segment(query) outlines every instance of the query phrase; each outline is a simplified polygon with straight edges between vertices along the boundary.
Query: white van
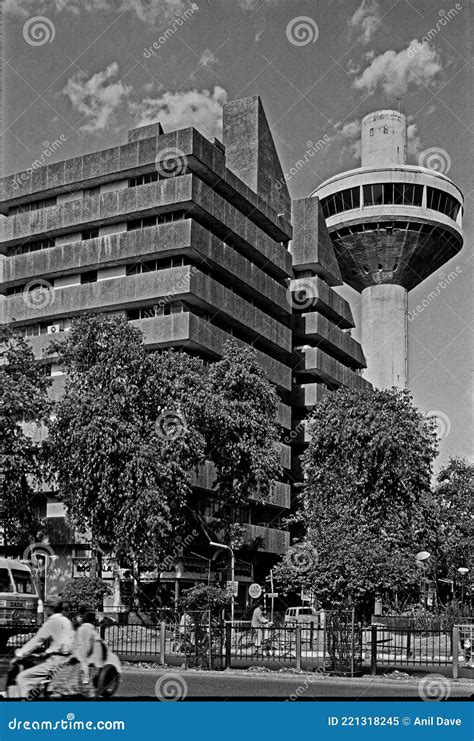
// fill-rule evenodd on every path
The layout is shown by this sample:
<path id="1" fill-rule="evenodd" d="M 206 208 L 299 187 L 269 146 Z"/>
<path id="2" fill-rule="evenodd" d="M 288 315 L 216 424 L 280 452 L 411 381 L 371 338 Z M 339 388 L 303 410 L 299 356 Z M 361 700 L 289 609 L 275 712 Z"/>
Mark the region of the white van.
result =
<path id="1" fill-rule="evenodd" d="M 291 607 L 286 610 L 284 619 L 284 623 L 288 625 L 305 624 L 311 624 L 318 625 L 318 616 L 316 612 L 313 608 L 306 606 L 300 606 L 298 607 Z"/>

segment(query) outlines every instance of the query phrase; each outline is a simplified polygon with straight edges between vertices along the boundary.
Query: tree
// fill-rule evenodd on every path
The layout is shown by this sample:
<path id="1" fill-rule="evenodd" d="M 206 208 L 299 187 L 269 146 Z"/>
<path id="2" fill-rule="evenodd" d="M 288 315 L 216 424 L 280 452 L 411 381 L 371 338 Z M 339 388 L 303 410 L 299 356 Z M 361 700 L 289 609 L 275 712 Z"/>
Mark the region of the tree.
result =
<path id="1" fill-rule="evenodd" d="M 51 428 L 50 443 L 52 461 L 60 494 L 67 508 L 68 515 L 80 530 L 91 535 L 93 547 L 111 548 L 119 559 L 125 559 L 136 573 L 139 566 L 154 567 L 171 548 L 172 538 L 183 523 L 183 510 L 190 489 L 188 471 L 202 458 L 203 440 L 199 432 L 188 423 L 185 413 L 194 403 L 193 389 L 198 385 L 202 367 L 198 361 L 179 353 L 146 353 L 141 332 L 122 319 L 88 315 L 75 322 L 65 341 L 53 343 L 52 351 L 57 353 L 67 375 L 65 394 L 56 406 L 56 420 Z"/>
<path id="2" fill-rule="evenodd" d="M 460 567 L 466 567 L 472 570 L 473 563 L 472 554 L 474 516 L 472 511 L 474 472 L 474 465 L 463 458 L 452 457 L 447 464 L 438 473 L 429 513 L 435 534 L 433 541 L 430 545 L 434 559 L 437 579 L 444 579 L 444 584 L 459 578 L 456 570 Z"/>
<path id="3" fill-rule="evenodd" d="M 205 457 L 214 464 L 216 476 L 214 487 L 219 495 L 220 507 L 214 518 L 214 525 L 223 541 L 238 549 L 244 544 L 242 529 L 235 521 L 234 509 L 236 505 L 247 503 L 249 498 L 265 503 L 270 497 L 273 484 L 282 474 L 277 443 L 280 438 L 280 428 L 277 421 L 279 400 L 276 390 L 268 380 L 257 360 L 255 351 L 248 347 L 242 347 L 232 340 L 225 344 L 223 358 L 211 365 L 205 384 L 205 397 L 206 403 L 203 416 L 203 430 L 206 442 Z"/>
<path id="4" fill-rule="evenodd" d="M 314 590 L 321 601 L 334 605 L 368 603 L 385 593 L 392 597 L 397 591 L 413 589 L 417 576 L 414 556 L 431 536 L 425 521 L 426 499 L 429 495 L 432 463 L 436 453 L 436 437 L 432 425 L 414 407 L 408 392 L 396 389 L 358 391 L 341 389 L 326 396 L 314 409 L 308 419 L 310 442 L 304 456 L 304 484 L 299 499 L 299 522 L 304 523 L 305 533 L 302 543 L 286 555 L 275 574 L 282 587 L 288 589 L 300 585 Z M 297 548 L 314 548 L 318 558 L 305 558 Z"/>
<path id="5" fill-rule="evenodd" d="M 48 390 L 51 380 L 44 374 L 44 367 L 36 362 L 33 352 L 21 335 L 13 331 L 11 327 L 3 326 L 0 330 L 0 466 L 2 470 L 3 488 L 0 480 L 1 511 L 0 516 L 5 547 L 23 545 L 39 539 L 41 524 L 34 501 L 44 473 L 44 460 L 42 444 L 35 432 L 48 422 L 51 405 L 48 399 Z M 28 423 L 29 430 L 24 429 L 23 421 Z"/>

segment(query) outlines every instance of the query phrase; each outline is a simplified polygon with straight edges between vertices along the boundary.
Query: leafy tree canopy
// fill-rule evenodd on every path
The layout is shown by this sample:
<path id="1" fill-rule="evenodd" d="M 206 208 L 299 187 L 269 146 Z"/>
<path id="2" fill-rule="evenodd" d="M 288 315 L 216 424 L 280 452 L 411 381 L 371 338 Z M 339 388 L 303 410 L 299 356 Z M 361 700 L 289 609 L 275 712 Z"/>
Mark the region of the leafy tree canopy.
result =
<path id="1" fill-rule="evenodd" d="M 0 466 L 3 475 L 2 498 L 2 509 L 0 516 L 4 533 L 4 543 L 8 546 L 26 544 L 38 538 L 41 526 L 34 503 L 35 487 L 42 479 L 44 471 L 40 429 L 48 420 L 51 407 L 48 397 L 49 378 L 44 373 L 44 367 L 35 362 L 34 354 L 23 337 L 7 326 L 2 326 L 0 331 Z"/>
<path id="2" fill-rule="evenodd" d="M 67 375 L 66 389 L 56 408 L 56 420 L 52 426 L 49 445 L 60 494 L 76 527 L 90 533 L 95 544 L 114 549 L 117 556 L 146 567 L 156 565 L 173 549 L 173 536 L 180 532 L 191 508 L 191 472 L 206 460 L 215 464 L 217 497 L 228 506 L 246 500 L 248 496 L 267 497 L 280 470 L 276 446 L 279 430 L 276 420 L 278 397 L 256 362 L 255 353 L 231 343 L 226 347 L 223 358 L 205 369 L 201 360 L 180 352 L 146 352 L 141 332 L 122 318 L 87 315 L 77 320 L 65 340 L 54 342 L 51 351 L 57 353 Z"/>
<path id="3" fill-rule="evenodd" d="M 395 389 L 358 391 L 341 389 L 326 396 L 309 415 L 308 427 L 310 442 L 304 456 L 304 484 L 299 499 L 300 508 L 299 519 L 304 524 L 305 534 L 299 548 L 307 546 L 317 550 L 318 558 L 305 559 L 293 547 L 275 572 L 282 588 L 293 589 L 298 585 L 313 589 L 322 601 L 332 605 L 370 600 L 388 590 L 392 592 L 412 586 L 416 581 L 415 554 L 429 537 L 425 515 L 425 502 L 430 490 L 431 465 L 436 453 L 436 439 L 432 425 L 414 407 L 408 392 Z"/>

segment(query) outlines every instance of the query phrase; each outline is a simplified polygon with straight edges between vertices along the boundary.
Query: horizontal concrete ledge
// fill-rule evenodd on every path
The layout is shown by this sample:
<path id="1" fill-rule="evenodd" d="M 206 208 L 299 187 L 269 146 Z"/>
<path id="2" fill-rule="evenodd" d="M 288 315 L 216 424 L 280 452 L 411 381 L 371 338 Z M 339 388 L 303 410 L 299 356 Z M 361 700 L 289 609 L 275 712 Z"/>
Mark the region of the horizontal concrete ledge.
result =
<path id="1" fill-rule="evenodd" d="M 366 389 L 371 388 L 371 384 L 365 379 L 330 356 L 318 348 L 313 348 L 309 348 L 295 352 L 295 362 L 293 371 L 294 375 L 309 375 L 322 380 L 337 387 L 342 386 L 354 389 Z"/>
<path id="2" fill-rule="evenodd" d="M 320 278 L 316 276 L 310 276 L 311 277 L 298 278 L 291 280 L 289 286 L 289 294 L 291 297 L 294 313 L 307 313 L 313 311 L 317 311 L 324 315 L 329 319 L 342 328 L 353 328 L 355 325 L 349 303 L 333 290 Z"/>
<path id="3" fill-rule="evenodd" d="M 306 339 L 312 343 L 316 342 L 324 350 L 333 355 L 340 361 L 354 369 L 366 367 L 365 358 L 360 344 L 325 317 L 316 312 L 293 316 L 293 333 L 297 344 L 303 344 Z"/>
<path id="4" fill-rule="evenodd" d="M 7 206 L 57 194 L 92 187 L 156 170 L 156 162 L 160 160 L 160 154 L 174 150 L 182 157 L 188 169 L 197 173 L 209 186 L 222 193 L 225 198 L 236 203 L 241 211 L 260 224 L 262 228 L 279 241 L 286 241 L 291 238 L 291 226 L 279 217 L 271 207 L 261 196 L 255 193 L 225 166 L 225 153 L 192 127 L 145 139 L 55 163 L 34 170 L 29 178 L 23 179 L 12 174 L 0 180 L 1 199 Z"/>

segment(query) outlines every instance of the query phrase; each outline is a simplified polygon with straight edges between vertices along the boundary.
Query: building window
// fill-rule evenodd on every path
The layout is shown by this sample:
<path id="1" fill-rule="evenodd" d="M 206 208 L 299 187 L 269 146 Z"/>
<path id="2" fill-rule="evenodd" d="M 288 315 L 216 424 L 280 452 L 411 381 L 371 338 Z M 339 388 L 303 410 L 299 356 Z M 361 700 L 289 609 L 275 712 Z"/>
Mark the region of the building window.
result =
<path id="1" fill-rule="evenodd" d="M 135 187 L 140 186 L 144 184 L 147 184 L 158 181 L 160 179 L 159 175 L 157 171 L 130 178 L 128 182 L 128 187 Z"/>
<path id="2" fill-rule="evenodd" d="M 398 205 L 396 204 L 422 206 L 423 186 L 404 183 L 378 183 L 363 186 L 363 198 L 364 206 L 385 205 Z"/>
<path id="3" fill-rule="evenodd" d="M 94 270 L 82 273 L 81 274 L 81 284 L 87 284 L 97 282 L 97 270 Z"/>
<path id="4" fill-rule="evenodd" d="M 427 208 L 441 212 L 454 220 L 456 219 L 461 207 L 460 203 L 452 196 L 444 191 L 431 187 L 427 187 Z"/>
<path id="5" fill-rule="evenodd" d="M 22 213 L 25 213 L 56 205 L 57 203 L 57 197 L 52 197 L 50 198 L 44 199 L 28 203 L 13 207 L 9 209 L 9 215 L 14 215 Z"/>
<path id="6" fill-rule="evenodd" d="M 159 302 L 151 306 L 141 307 L 127 310 L 126 315 L 128 321 L 140 320 L 141 319 L 155 318 L 163 316 L 167 316 L 172 314 L 183 313 L 189 311 L 188 305 L 181 301 L 165 301 L 163 302 Z"/>
<path id="7" fill-rule="evenodd" d="M 360 188 L 358 186 L 338 192 L 322 199 L 321 202 L 323 213 L 326 219 L 335 214 L 360 207 Z"/>
<path id="8" fill-rule="evenodd" d="M 127 222 L 127 231 L 150 227 L 165 223 L 172 222 L 186 218 L 184 211 L 175 211 L 177 212 L 172 212 L 162 215 L 145 217 Z"/>
<path id="9" fill-rule="evenodd" d="M 49 248 L 55 246 L 55 238 L 49 237 L 44 238 L 44 239 L 33 242 L 27 242 L 20 245 L 17 245 L 9 249 L 9 255 L 19 255 L 40 250 Z"/>
<path id="10" fill-rule="evenodd" d="M 135 263 L 126 266 L 126 275 L 128 276 L 172 268 L 184 266 L 190 264 L 189 259 L 182 255 L 158 260 L 147 261 Z"/>
<path id="11" fill-rule="evenodd" d="M 83 241 L 96 238 L 99 236 L 99 228 L 88 228 L 90 229 L 83 230 L 81 234 L 81 238 Z"/>

